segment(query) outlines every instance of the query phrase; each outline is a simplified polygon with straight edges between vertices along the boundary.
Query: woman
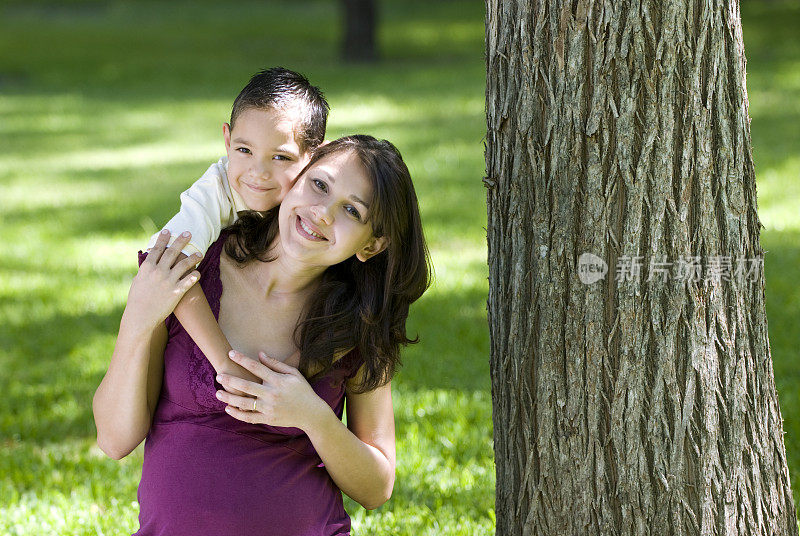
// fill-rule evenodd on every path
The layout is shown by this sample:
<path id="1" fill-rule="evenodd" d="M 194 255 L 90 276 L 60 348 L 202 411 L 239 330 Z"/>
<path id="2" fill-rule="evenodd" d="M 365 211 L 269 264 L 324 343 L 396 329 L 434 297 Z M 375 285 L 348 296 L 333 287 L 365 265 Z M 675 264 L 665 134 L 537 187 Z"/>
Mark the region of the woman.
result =
<path id="1" fill-rule="evenodd" d="M 429 282 L 429 266 L 414 189 L 402 158 L 392 144 L 363 135 L 334 140 L 317 152 L 279 208 L 264 216 L 245 215 L 210 248 L 197 272 L 190 272 L 190 260 L 174 262 L 187 236 L 165 251 L 168 236 L 162 236 L 134 278 L 109 369 L 96 393 L 93 404 L 100 448 L 116 459 L 126 456 L 147 436 L 140 492 L 140 535 L 223 534 L 318 535 L 349 534 L 350 521 L 342 505 L 341 490 L 368 509 L 384 504 L 392 492 L 395 467 L 394 425 L 390 382 L 399 360 L 399 346 L 409 343 L 404 326 L 410 304 L 421 296 Z M 215 372 L 174 317 L 165 318 L 202 273 L 201 285 L 228 340 L 242 352 L 231 355 L 232 362 L 260 378 L 259 383 Z M 345 395 L 347 399 L 347 427 L 341 423 Z"/>

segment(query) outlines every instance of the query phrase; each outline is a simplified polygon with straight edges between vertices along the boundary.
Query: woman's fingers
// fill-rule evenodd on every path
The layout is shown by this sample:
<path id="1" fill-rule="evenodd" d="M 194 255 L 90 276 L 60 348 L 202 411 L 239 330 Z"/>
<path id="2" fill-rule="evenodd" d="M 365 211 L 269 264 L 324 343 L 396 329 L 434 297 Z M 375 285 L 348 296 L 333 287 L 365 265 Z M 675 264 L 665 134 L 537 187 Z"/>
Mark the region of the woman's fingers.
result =
<path id="1" fill-rule="evenodd" d="M 159 261 L 167 246 L 170 236 L 168 229 L 163 229 L 159 234 L 154 246 L 150 250 L 143 264 L 148 264 L 155 266 Z"/>
<path id="2" fill-rule="evenodd" d="M 182 259 L 175 264 L 175 268 L 176 272 L 179 276 L 183 276 L 193 269 L 202 257 L 199 253 L 195 253 L 191 255 Z"/>
<path id="3" fill-rule="evenodd" d="M 216 393 L 216 397 L 221 401 L 229 405 L 240 409 L 244 411 L 257 411 L 257 397 L 239 396 L 219 389 Z"/>
<path id="4" fill-rule="evenodd" d="M 201 274 L 198 270 L 194 270 L 180 280 L 178 284 L 178 290 L 183 294 L 189 290 L 199 279 Z"/>
<path id="5" fill-rule="evenodd" d="M 216 379 L 221 385 L 227 389 L 232 388 L 253 397 L 257 397 L 262 393 L 263 385 L 226 374 L 218 374 Z"/>
<path id="6" fill-rule="evenodd" d="M 175 262 L 176 259 L 181 252 L 183 248 L 189 241 L 191 234 L 189 231 L 185 231 L 178 236 L 173 242 L 164 252 L 158 265 L 165 265 L 167 269 L 171 268 Z"/>
<path id="7" fill-rule="evenodd" d="M 259 360 L 271 371 L 287 374 L 292 374 L 298 371 L 298 369 L 292 366 L 268 356 L 263 352 L 259 352 Z M 292 358 L 300 352 L 298 350 L 292 357 Z"/>
<path id="8" fill-rule="evenodd" d="M 237 351 L 231 350 L 229 354 L 230 359 L 263 380 L 268 381 L 272 372 L 269 368 Z"/>
<path id="9" fill-rule="evenodd" d="M 266 422 L 263 415 L 257 412 L 249 411 L 245 411 L 233 406 L 229 405 L 225 407 L 225 411 L 234 418 L 241 421 L 253 424 L 258 424 Z"/>

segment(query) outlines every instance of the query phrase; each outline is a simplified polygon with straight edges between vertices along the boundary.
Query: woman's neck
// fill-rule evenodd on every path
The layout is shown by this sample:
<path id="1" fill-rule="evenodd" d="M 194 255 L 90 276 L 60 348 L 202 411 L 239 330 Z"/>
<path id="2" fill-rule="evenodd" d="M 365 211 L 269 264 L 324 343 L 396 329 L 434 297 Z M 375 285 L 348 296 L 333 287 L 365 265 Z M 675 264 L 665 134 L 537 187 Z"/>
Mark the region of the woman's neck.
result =
<path id="1" fill-rule="evenodd" d="M 290 297 L 308 293 L 315 288 L 326 268 L 325 266 L 311 266 L 285 255 L 281 247 L 280 237 L 276 237 L 272 247 L 268 251 L 268 255 L 275 259 L 266 263 L 258 262 L 251 262 L 244 268 L 251 272 L 260 290 L 266 298 L 273 298 Z"/>

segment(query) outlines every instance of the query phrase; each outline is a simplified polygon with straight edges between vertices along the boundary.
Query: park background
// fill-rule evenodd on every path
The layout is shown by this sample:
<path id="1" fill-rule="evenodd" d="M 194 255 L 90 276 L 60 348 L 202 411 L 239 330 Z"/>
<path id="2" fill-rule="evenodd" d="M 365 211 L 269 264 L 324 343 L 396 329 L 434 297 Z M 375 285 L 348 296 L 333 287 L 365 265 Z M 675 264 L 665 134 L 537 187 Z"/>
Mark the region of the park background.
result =
<path id="1" fill-rule="evenodd" d="M 337 1 L 267 1 L 147 0 L 132 2 L 5 0 L 0 7 L 0 382 L 0 534 L 125 534 L 138 528 L 136 494 L 142 459 L 142 447 L 118 463 L 97 449 L 90 400 L 108 364 L 131 278 L 136 272 L 136 250 L 178 209 L 178 194 L 224 153 L 221 131 L 235 96 L 255 70 L 279 64 L 302 72 L 323 89 L 331 105 L 328 139 L 350 133 L 367 133 L 393 141 L 403 153 L 415 180 L 436 274 L 434 286 L 412 310 L 409 327 L 422 341 L 404 351 L 404 365 L 394 382 L 398 464 L 394 493 L 388 504 L 368 512 L 346 497 L 356 535 L 477 535 L 494 533 L 494 472 L 486 310 L 487 280 L 483 176 L 484 98 L 484 4 L 478 0 L 386 0 L 379 2 L 379 62 L 347 65 L 338 58 L 342 28 Z M 800 2 L 743 0 L 742 10 L 753 145 L 765 262 L 769 332 L 795 499 L 800 498 L 800 107 Z"/>

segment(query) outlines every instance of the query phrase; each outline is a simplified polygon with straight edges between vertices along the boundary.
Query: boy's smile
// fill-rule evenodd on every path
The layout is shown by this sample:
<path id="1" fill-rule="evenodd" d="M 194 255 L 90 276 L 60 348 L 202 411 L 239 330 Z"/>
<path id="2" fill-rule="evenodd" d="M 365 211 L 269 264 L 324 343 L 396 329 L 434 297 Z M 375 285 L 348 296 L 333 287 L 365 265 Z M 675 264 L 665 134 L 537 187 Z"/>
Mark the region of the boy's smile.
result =
<path id="1" fill-rule="evenodd" d="M 308 161 L 308 154 L 302 150 L 295 137 L 296 120 L 292 117 L 293 113 L 274 108 L 261 109 L 252 107 L 242 112 L 236 119 L 232 131 L 226 122 L 223 131 L 228 158 L 228 177 L 231 188 L 240 195 L 249 209 L 259 211 L 270 210 L 279 204 L 291 187 L 295 178 Z"/>

